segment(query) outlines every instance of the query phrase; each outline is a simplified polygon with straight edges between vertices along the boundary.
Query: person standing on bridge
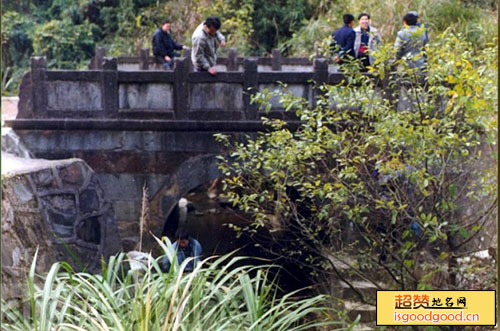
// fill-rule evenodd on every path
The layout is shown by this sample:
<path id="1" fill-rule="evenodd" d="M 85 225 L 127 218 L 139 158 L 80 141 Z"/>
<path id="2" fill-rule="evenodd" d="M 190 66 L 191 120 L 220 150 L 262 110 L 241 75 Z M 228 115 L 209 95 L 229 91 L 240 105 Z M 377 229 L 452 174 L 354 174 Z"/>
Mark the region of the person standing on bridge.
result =
<path id="1" fill-rule="evenodd" d="M 373 65 L 374 61 L 374 56 L 370 53 L 376 50 L 378 45 L 382 43 L 377 29 L 371 26 L 370 25 L 370 15 L 367 13 L 362 13 L 358 16 L 359 26 L 354 29 L 356 33 L 356 38 L 354 44 L 354 48 L 356 56 L 361 62 L 362 68 L 361 70 L 365 72 L 368 66 Z"/>
<path id="2" fill-rule="evenodd" d="M 425 45 L 428 43 L 428 35 L 425 30 L 425 27 L 417 27 L 417 16 L 411 13 L 407 13 L 403 18 L 404 28 L 398 32 L 394 46 L 397 51 L 397 59 L 404 59 L 408 65 L 409 68 L 418 68 L 420 74 L 424 70 L 426 63 Z"/>
<path id="3" fill-rule="evenodd" d="M 206 71 L 212 75 L 216 75 L 217 73 L 216 67 L 217 57 L 217 51 L 219 44 L 223 47 L 225 44 L 225 38 L 219 31 L 221 24 L 219 17 L 207 17 L 205 21 L 195 30 L 192 36 L 192 49 L 191 58 L 195 71 L 201 72 L 202 71 Z"/>
<path id="4" fill-rule="evenodd" d="M 174 57 L 179 57 L 180 53 L 174 51 L 177 50 L 186 49 L 187 47 L 175 42 L 170 35 L 171 27 L 171 20 L 167 19 L 164 19 L 160 28 L 157 29 L 153 35 L 152 40 L 152 45 L 153 53 L 158 62 L 162 63 L 167 70 L 171 70 L 173 66 L 174 61 Z"/>
<path id="5" fill-rule="evenodd" d="M 356 38 L 356 34 L 353 28 L 354 24 L 354 16 L 351 14 L 345 14 L 343 17 L 344 26 L 336 30 L 332 35 L 333 40 L 331 46 L 332 50 L 335 55 L 334 61 L 338 64 L 342 64 L 348 57 L 355 58 L 354 43 Z"/>
<path id="6" fill-rule="evenodd" d="M 424 29 L 424 34 L 426 39 L 429 40 L 429 36 L 428 34 L 429 28 L 427 24 L 425 24 L 421 23 L 420 18 L 418 12 L 414 11 L 411 11 L 407 13 L 410 14 L 414 15 L 417 19 L 417 24 L 416 24 L 418 28 L 422 28 L 422 26 L 425 30 Z"/>

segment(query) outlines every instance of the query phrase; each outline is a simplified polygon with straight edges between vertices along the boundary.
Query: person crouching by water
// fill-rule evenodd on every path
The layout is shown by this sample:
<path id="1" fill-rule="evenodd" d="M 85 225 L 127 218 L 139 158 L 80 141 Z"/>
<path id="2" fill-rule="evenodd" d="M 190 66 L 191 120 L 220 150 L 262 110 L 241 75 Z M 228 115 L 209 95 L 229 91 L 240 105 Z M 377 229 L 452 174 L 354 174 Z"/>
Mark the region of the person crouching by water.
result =
<path id="1" fill-rule="evenodd" d="M 167 70 L 171 70 L 173 66 L 174 61 L 174 57 L 179 57 L 180 53 L 174 51 L 176 50 L 180 50 L 188 48 L 174 41 L 170 34 L 171 30 L 171 19 L 164 19 L 160 28 L 157 29 L 153 35 L 152 40 L 152 45 L 153 53 L 157 61 L 158 62 L 164 65 Z"/>
<path id="2" fill-rule="evenodd" d="M 196 266 L 200 262 L 200 258 L 202 254 L 202 247 L 198 240 L 192 238 L 186 230 L 181 228 L 176 231 L 175 237 L 176 241 L 174 242 L 172 246 L 176 251 L 177 262 L 180 266 L 187 258 L 193 258 L 187 264 L 184 269 L 184 272 L 192 272 Z M 170 263 L 169 258 L 165 256 L 163 260 L 162 266 L 163 272 L 168 272 L 170 268 Z"/>
<path id="3" fill-rule="evenodd" d="M 378 30 L 370 25 L 370 15 L 367 13 L 362 13 L 358 16 L 359 26 L 354 29 L 356 36 L 354 44 L 355 57 L 361 61 L 362 67 L 361 71 L 366 72 L 368 66 L 373 65 L 374 59 L 372 52 L 376 50 L 379 44 L 381 44 L 381 39 L 379 35 Z"/>

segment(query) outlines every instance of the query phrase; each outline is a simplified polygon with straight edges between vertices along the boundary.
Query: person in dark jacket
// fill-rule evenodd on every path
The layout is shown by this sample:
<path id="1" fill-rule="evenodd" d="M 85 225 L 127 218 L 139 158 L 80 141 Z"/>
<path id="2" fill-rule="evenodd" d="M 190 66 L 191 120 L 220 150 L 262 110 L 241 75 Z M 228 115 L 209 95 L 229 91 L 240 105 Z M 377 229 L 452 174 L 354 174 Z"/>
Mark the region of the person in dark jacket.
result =
<path id="1" fill-rule="evenodd" d="M 174 57 L 179 57 L 180 53 L 174 51 L 183 49 L 187 48 L 181 44 L 175 42 L 170 35 L 171 25 L 171 20 L 165 19 L 162 23 L 161 27 L 157 29 L 153 35 L 152 39 L 152 43 L 153 53 L 156 58 L 158 62 L 162 63 L 166 69 L 172 69 Z"/>
<path id="2" fill-rule="evenodd" d="M 335 31 L 332 35 L 333 40 L 332 45 L 332 50 L 335 55 L 335 62 L 340 64 L 345 60 L 347 56 L 354 58 L 355 56 L 354 43 L 356 38 L 356 34 L 353 28 L 354 22 L 354 16 L 351 14 L 345 14 L 343 17 L 344 26 Z"/>

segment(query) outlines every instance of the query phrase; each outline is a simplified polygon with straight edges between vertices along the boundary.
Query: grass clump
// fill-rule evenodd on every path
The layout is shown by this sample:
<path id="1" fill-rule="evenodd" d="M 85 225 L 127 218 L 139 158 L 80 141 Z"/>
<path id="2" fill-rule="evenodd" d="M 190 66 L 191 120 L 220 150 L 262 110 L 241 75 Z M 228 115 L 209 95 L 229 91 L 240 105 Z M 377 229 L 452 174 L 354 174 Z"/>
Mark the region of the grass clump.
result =
<path id="1" fill-rule="evenodd" d="M 301 330 L 324 326 L 340 328 L 347 327 L 344 323 L 331 321 L 331 313 L 326 296 L 300 297 L 298 291 L 279 296 L 275 282 L 268 278 L 269 266 L 263 268 L 249 265 L 238 266 L 244 258 L 229 255 L 205 259 L 190 273 L 183 272 L 188 260 L 180 265 L 174 263 L 168 272 L 162 272 L 159 264 L 160 258 L 147 257 L 140 265 L 140 269 L 132 270 L 126 254 L 122 253 L 109 259 L 101 274 L 75 273 L 67 263 L 59 262 L 54 264 L 39 287 L 33 261 L 28 283 L 31 313 L 25 316 L 17 309 L 2 302 L 3 330 L 195 330 Z M 168 243 L 160 243 L 166 254 L 173 260 L 175 255 L 172 246 Z"/>

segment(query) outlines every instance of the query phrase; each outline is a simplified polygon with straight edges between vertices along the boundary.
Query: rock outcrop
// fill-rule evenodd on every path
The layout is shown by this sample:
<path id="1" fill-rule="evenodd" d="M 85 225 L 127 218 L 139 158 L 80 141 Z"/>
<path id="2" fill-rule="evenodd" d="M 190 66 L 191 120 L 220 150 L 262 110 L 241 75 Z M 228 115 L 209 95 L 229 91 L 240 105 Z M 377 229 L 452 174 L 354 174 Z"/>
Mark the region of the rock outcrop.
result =
<path id="1" fill-rule="evenodd" d="M 33 158 L 32 154 L 24 144 L 16 133 L 12 129 L 8 128 L 2 128 L 2 152 L 5 152 L 21 158 Z"/>
<path id="2" fill-rule="evenodd" d="M 99 271 L 101 264 L 101 257 L 106 257 L 121 250 L 121 242 L 113 210 L 103 195 L 103 191 L 92 169 L 81 159 L 51 160 L 21 158 L 9 153 L 2 153 L 2 298 L 7 299 L 20 299 L 26 294 L 25 281 L 35 252 L 38 246 L 37 272 L 45 273 L 55 261 L 66 261 L 76 269 L 91 272 Z"/>

